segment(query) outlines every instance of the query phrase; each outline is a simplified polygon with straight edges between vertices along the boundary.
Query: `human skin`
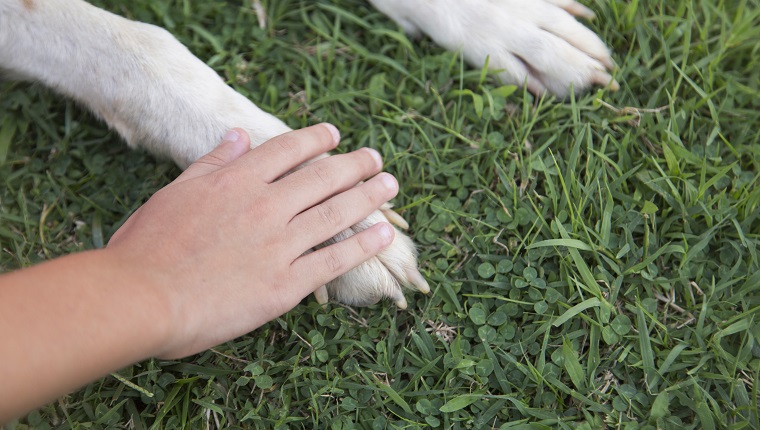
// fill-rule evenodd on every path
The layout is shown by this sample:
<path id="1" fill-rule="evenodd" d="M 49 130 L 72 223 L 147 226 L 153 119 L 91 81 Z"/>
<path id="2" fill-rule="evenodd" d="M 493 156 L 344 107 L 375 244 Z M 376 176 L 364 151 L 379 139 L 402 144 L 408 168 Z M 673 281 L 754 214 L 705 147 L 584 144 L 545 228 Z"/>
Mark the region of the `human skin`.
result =
<path id="1" fill-rule="evenodd" d="M 251 151 L 248 136 L 240 129 L 232 130 L 218 148 L 200 159 L 134 213 L 114 235 L 105 249 L 82 252 L 0 276 L 0 424 L 112 371 L 150 357 L 173 358 L 184 357 L 242 335 L 287 312 L 317 288 L 377 254 L 394 240 L 394 228 L 382 222 L 341 242 L 303 255 L 315 246 L 362 219 L 397 194 L 398 184 L 390 174 L 380 173 L 382 162 L 376 151 L 366 149 L 325 158 L 283 177 L 298 165 L 336 147 L 340 138 L 334 126 L 322 124 L 278 136 Z"/>

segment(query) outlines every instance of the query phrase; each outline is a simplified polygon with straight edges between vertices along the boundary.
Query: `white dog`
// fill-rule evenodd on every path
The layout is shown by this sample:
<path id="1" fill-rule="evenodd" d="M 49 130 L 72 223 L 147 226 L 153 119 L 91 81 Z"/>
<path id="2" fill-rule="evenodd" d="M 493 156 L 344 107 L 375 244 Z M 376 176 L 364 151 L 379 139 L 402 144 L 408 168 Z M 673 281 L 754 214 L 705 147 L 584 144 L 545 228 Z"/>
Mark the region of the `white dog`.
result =
<path id="1" fill-rule="evenodd" d="M 84 104 L 120 134 L 131 147 L 141 146 L 154 153 L 170 157 L 183 168 L 211 150 L 229 128 L 241 127 L 247 130 L 254 146 L 290 130 L 282 121 L 264 111 L 226 85 L 214 71 L 194 56 L 164 29 L 148 24 L 131 21 L 100 9 L 80 0 L 0 0 L 0 69 L 5 77 L 39 82 Z M 461 51 L 467 61 L 477 67 L 485 64 L 486 57 L 504 82 L 527 86 L 534 93 L 549 92 L 563 97 L 571 89 L 579 91 L 594 85 L 608 85 L 614 89 L 618 85 L 607 72 L 613 64 L 606 46 L 594 33 L 576 21 L 573 16 L 591 17 L 594 13 L 573 0 L 369 0 L 375 7 L 390 17 L 411 34 L 424 33 L 445 48 Z M 407 305 L 400 286 L 411 286 L 428 293 L 429 287 L 417 269 L 416 252 L 410 239 L 399 232 L 393 244 L 375 258 L 318 291 L 317 299 L 324 303 L 329 297 L 348 304 L 369 305 L 387 296 L 403 309 Z M 398 225 L 403 223 L 396 214 L 387 210 L 376 212 L 362 223 L 339 235 L 338 240 L 388 217 Z"/>

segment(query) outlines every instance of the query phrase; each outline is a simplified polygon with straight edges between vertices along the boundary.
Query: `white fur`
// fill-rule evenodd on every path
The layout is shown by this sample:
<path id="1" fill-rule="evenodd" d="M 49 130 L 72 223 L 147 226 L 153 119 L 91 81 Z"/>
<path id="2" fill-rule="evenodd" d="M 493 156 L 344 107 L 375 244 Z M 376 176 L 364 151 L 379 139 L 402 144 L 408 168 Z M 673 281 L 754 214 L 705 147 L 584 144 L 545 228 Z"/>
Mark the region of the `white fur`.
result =
<path id="1" fill-rule="evenodd" d="M 220 140 L 225 131 L 235 126 L 244 126 L 250 133 L 253 143 L 257 145 L 289 130 L 279 119 L 263 111 L 226 85 L 216 73 L 193 55 L 163 28 L 128 20 L 77 0 L 0 0 L 0 67 L 16 78 L 40 82 L 84 104 L 113 128 L 132 146 L 141 146 L 154 153 L 169 156 L 183 168 L 211 150 Z"/>
<path id="2" fill-rule="evenodd" d="M 461 51 L 465 59 L 473 66 L 482 67 L 489 58 L 489 69 L 499 70 L 499 77 L 506 83 L 527 86 L 534 93 L 549 92 L 559 96 L 566 96 L 572 87 L 578 92 L 595 84 L 617 88 L 617 84 L 605 70 L 613 65 L 607 47 L 593 32 L 575 20 L 573 16 L 593 17 L 593 13 L 587 8 L 572 0 L 369 0 L 373 5 L 393 19 L 409 34 L 424 33 L 440 45 L 450 50 Z"/>
<path id="3" fill-rule="evenodd" d="M 262 110 L 227 86 L 215 72 L 194 56 L 164 29 L 148 24 L 133 22 L 90 5 L 81 0 L 0 0 L 0 73 L 14 78 L 39 82 L 83 103 L 122 136 L 130 146 L 141 146 L 156 154 L 169 156 L 182 168 L 212 150 L 227 129 L 240 126 L 248 131 L 254 146 L 290 130 L 283 122 Z M 423 32 L 448 49 L 462 50 L 465 59 L 480 67 L 490 55 L 490 68 L 503 69 L 500 75 L 507 83 L 526 84 L 536 92 L 547 90 L 563 96 L 572 85 L 577 90 L 595 83 L 606 84 L 611 79 L 604 69 L 612 64 L 605 46 L 593 33 L 575 21 L 565 10 L 577 15 L 589 16 L 590 11 L 571 0 L 370 0 L 411 34 Z M 417 270 L 415 247 L 408 237 L 398 231 L 395 242 L 378 256 L 328 285 L 326 290 L 332 298 L 350 304 L 367 305 L 389 296 L 400 308 L 407 305 L 400 286 L 411 286 L 425 293 L 430 289 Z M 390 208 L 385 207 L 333 240 L 341 240 L 387 218 Z M 317 299 L 324 302 L 327 293 L 322 289 Z"/>

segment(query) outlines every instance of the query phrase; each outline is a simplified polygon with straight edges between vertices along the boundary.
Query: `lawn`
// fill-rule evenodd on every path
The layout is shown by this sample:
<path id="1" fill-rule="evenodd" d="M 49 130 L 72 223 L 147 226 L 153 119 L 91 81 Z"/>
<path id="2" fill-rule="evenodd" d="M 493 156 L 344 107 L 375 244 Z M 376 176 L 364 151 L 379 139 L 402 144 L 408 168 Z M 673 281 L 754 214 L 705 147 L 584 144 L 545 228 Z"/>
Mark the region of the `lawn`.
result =
<path id="1" fill-rule="evenodd" d="M 164 26 L 242 93 L 295 128 L 328 120 L 343 131 L 342 151 L 369 145 L 379 150 L 402 185 L 395 205 L 411 226 L 409 233 L 419 246 L 421 269 L 433 288 L 430 296 L 408 293 L 409 310 L 399 311 L 389 302 L 358 309 L 332 304 L 323 310 L 311 297 L 288 314 L 243 337 L 182 361 L 149 360 L 119 371 L 30 414 L 5 429 L 44 428 L 200 428 L 490 428 L 513 429 L 576 428 L 760 428 L 760 260 L 760 0 L 702 1 L 588 0 L 599 19 L 588 23 L 612 48 L 620 91 L 597 90 L 565 100 L 539 98 L 502 84 L 426 40 L 409 40 L 392 22 L 361 1 L 261 1 L 267 12 L 266 29 L 261 29 L 249 2 L 139 0 L 131 2 L 96 2 L 124 16 Z M 126 148 L 118 136 L 73 103 L 31 84 L 0 85 L 0 271 L 9 271 L 78 250 L 101 247 L 132 211 L 180 172 L 170 163 Z"/>

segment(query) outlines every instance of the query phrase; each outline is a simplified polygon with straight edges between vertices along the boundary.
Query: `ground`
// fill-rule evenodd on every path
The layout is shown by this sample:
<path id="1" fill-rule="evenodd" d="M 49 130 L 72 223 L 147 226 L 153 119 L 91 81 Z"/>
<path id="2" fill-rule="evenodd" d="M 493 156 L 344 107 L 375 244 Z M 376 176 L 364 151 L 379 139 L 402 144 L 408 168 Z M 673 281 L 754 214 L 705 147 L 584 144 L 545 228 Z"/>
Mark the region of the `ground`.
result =
<path id="1" fill-rule="evenodd" d="M 334 304 L 324 309 L 308 298 L 293 311 L 250 334 L 182 361 L 148 360 L 101 379 L 5 428 L 531 428 L 759 428 L 760 286 L 760 43 L 760 4 L 759 0 L 709 1 L 589 0 L 598 18 L 589 24 L 612 48 L 621 89 L 614 94 L 603 89 L 565 100 L 534 97 L 462 64 L 457 54 L 443 51 L 427 40 L 411 41 L 390 21 L 360 1 L 261 1 L 267 15 L 265 30 L 249 2 L 138 0 L 130 3 L 96 2 L 120 14 L 166 27 L 238 90 L 295 128 L 328 120 L 343 131 L 342 151 L 369 145 L 379 150 L 402 185 L 396 204 L 420 250 L 421 269 L 434 290 L 429 296 L 409 293 L 409 310 L 399 312 L 389 302 L 358 310 Z M 34 85 L 5 83 L 0 90 L 0 271 L 8 271 L 78 250 L 101 247 L 132 211 L 180 172 L 172 164 L 126 148 L 120 138 L 75 104 Z"/>

